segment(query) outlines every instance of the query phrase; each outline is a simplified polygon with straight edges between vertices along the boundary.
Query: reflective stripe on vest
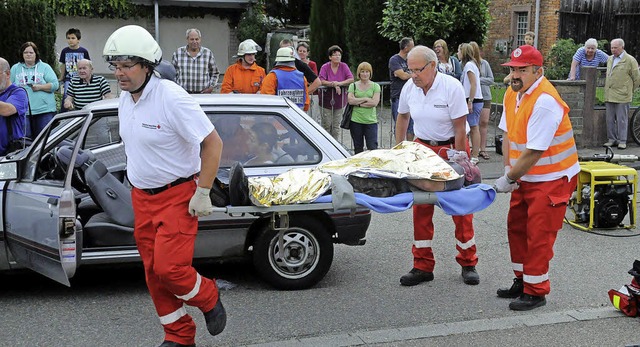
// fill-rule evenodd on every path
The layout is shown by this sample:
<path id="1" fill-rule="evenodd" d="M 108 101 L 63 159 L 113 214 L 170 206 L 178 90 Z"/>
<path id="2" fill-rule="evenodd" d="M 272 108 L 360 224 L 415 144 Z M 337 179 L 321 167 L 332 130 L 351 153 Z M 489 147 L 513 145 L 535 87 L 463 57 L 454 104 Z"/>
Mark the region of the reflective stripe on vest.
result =
<path id="1" fill-rule="evenodd" d="M 569 108 L 561 98 L 556 90 L 546 77 L 542 77 L 541 81 L 531 94 L 524 94 L 516 114 L 517 94 L 511 88 L 507 89 L 504 100 L 507 125 L 510 148 L 509 153 L 509 163 L 513 166 L 526 148 L 527 138 L 527 125 L 532 114 L 535 103 L 542 93 L 550 94 L 563 108 L 564 112 L 561 121 L 547 150 L 546 149 L 536 164 L 528 171 L 526 175 L 539 175 L 562 171 L 574 165 L 578 160 L 578 156 L 570 120 L 568 116 Z"/>
<path id="2" fill-rule="evenodd" d="M 276 74 L 277 82 L 276 94 L 282 96 L 286 97 L 296 104 L 298 107 L 303 108 L 305 103 L 305 99 L 304 76 L 302 72 L 295 70 L 291 71 L 287 71 L 279 69 L 273 69 L 272 72 Z"/>

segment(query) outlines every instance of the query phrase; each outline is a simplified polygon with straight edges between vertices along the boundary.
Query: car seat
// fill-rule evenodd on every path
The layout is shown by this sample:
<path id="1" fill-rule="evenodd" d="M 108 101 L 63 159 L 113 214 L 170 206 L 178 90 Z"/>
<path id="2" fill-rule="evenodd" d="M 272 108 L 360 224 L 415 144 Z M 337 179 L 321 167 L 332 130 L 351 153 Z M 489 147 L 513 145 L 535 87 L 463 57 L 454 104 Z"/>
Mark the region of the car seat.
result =
<path id="1" fill-rule="evenodd" d="M 91 247 L 125 246 L 136 245 L 133 236 L 134 217 L 130 190 L 110 172 L 100 160 L 94 159 L 89 160 L 88 151 L 81 150 L 77 157 L 82 160 L 76 160 L 74 167 L 79 168 L 83 171 L 85 181 L 89 189 L 89 193 L 93 200 L 103 211 L 90 217 L 84 227 L 84 240 L 86 246 Z M 57 151 L 57 155 L 61 162 L 68 164 L 73 148 L 69 146 L 63 146 Z"/>

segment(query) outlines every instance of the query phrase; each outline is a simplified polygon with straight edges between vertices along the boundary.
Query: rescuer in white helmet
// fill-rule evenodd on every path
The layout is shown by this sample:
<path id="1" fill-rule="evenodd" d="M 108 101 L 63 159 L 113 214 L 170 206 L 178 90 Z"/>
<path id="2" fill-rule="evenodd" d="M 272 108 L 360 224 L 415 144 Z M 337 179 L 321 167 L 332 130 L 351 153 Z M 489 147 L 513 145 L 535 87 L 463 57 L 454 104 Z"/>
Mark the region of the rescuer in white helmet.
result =
<path id="1" fill-rule="evenodd" d="M 184 304 L 198 307 L 204 314 L 208 331 L 213 335 L 221 334 L 226 324 L 226 313 L 219 297 L 219 292 L 214 280 L 203 277 L 192 267 L 192 261 L 199 217 L 212 213 L 212 205 L 209 195 L 220 161 L 222 141 L 212 124 L 193 97 L 175 83 L 158 77 L 153 70 L 161 62 L 162 52 L 158 44 L 144 28 L 132 24 L 117 29 L 106 41 L 103 53 L 122 90 L 119 106 L 120 135 L 125 145 L 127 160 L 127 176 L 133 186 L 132 199 L 135 218 L 134 235 L 144 266 L 147 284 L 165 334 L 161 347 L 182 346 L 195 346 L 195 323 L 185 310 Z"/>
<path id="2" fill-rule="evenodd" d="M 257 52 L 262 50 L 260 46 L 251 39 L 247 39 L 239 44 L 236 63 L 228 67 L 224 75 L 220 93 L 234 93 L 253 94 L 257 93 L 266 74 L 264 68 L 260 67 L 256 62 L 256 56 Z"/>

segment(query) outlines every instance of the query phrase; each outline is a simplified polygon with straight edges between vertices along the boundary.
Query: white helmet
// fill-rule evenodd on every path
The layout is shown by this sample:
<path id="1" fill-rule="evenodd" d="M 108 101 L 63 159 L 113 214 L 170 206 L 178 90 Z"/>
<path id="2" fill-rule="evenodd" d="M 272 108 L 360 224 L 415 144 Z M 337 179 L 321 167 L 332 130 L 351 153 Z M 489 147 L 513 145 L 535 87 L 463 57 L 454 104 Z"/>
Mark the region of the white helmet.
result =
<path id="1" fill-rule="evenodd" d="M 162 51 L 159 45 L 147 30 L 137 25 L 127 25 L 116 30 L 106 41 L 103 51 L 103 57 L 108 62 L 113 61 L 136 60 L 142 59 L 150 64 L 154 66 L 160 63 L 162 59 Z"/>
<path id="2" fill-rule="evenodd" d="M 291 47 L 283 47 L 278 49 L 275 59 L 275 62 L 288 62 L 295 61 L 295 57 L 293 48 Z"/>
<path id="3" fill-rule="evenodd" d="M 240 57 L 244 56 L 246 54 L 254 54 L 263 49 L 252 39 L 247 39 L 239 44 L 238 49 L 237 56 Z"/>

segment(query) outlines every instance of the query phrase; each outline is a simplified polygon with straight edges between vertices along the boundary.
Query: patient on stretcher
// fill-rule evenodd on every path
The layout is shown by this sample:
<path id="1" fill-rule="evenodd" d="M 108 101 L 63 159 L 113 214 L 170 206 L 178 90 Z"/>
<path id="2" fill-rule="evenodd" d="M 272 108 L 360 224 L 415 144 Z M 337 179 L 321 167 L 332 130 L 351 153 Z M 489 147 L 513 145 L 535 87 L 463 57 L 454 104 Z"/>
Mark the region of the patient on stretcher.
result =
<path id="1" fill-rule="evenodd" d="M 332 185 L 332 177 L 346 177 L 353 188 L 353 191 L 376 197 L 383 197 L 416 190 L 431 192 L 461 189 L 465 182 L 464 169 L 455 163 L 448 163 L 428 148 L 411 142 L 404 142 L 389 150 L 380 149 L 361 153 L 349 158 L 328 162 L 313 168 L 295 168 L 275 177 L 245 177 L 241 164 L 232 166 L 229 180 L 232 205 L 247 205 L 249 200 L 256 206 L 264 206 L 311 202 L 329 191 Z M 234 199 L 234 193 L 238 198 Z"/>

